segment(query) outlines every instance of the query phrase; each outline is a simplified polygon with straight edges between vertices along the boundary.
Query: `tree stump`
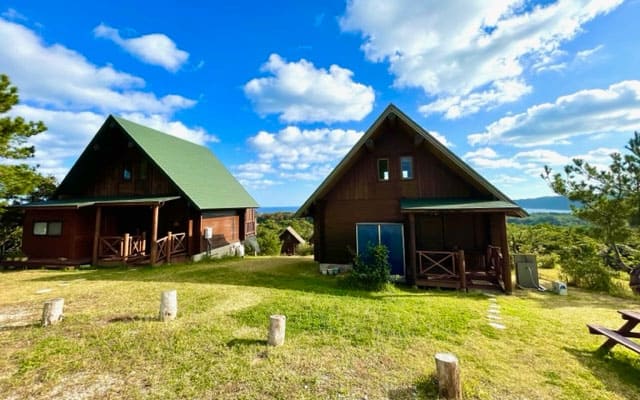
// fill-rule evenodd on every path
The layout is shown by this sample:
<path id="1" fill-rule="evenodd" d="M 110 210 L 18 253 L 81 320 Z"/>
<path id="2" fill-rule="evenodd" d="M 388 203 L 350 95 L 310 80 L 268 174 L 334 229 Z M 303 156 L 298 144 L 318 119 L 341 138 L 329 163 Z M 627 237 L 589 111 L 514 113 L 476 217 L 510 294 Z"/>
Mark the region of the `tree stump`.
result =
<path id="1" fill-rule="evenodd" d="M 460 371 L 457 357 L 453 354 L 449 353 L 437 353 L 435 356 L 437 377 L 439 390 L 439 396 L 446 399 L 462 400 L 462 392 L 460 376 Z"/>
<path id="2" fill-rule="evenodd" d="M 42 326 L 46 326 L 56 324 L 61 321 L 63 317 L 64 299 L 62 298 L 57 298 L 45 302 L 43 308 L 42 318 L 41 322 Z"/>
<path id="3" fill-rule="evenodd" d="M 167 321 L 174 320 L 177 316 L 178 307 L 177 302 L 177 291 L 175 290 L 161 292 L 161 299 L 159 317 L 160 321 Z"/>
<path id="4" fill-rule="evenodd" d="M 275 346 L 279 346 L 283 344 L 285 339 L 286 319 L 285 315 L 270 315 L 270 323 L 268 337 L 268 345 Z"/>

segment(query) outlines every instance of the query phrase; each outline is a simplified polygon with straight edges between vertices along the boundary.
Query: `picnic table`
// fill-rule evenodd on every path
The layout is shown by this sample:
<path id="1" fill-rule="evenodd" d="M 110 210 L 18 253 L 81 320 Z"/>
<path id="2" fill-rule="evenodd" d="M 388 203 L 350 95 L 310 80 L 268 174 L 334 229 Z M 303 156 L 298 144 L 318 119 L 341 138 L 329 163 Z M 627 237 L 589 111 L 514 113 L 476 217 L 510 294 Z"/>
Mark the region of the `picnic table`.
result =
<path id="1" fill-rule="evenodd" d="M 617 344 L 619 344 L 639 354 L 640 354 L 640 344 L 630 339 L 631 338 L 640 338 L 640 332 L 633 332 L 633 330 L 640 322 L 640 312 L 629 310 L 619 310 L 622 319 L 626 321 L 621 327 L 616 330 L 610 329 L 597 325 L 587 324 L 590 333 L 607 336 L 608 340 L 597 350 L 605 352 L 608 351 Z"/>

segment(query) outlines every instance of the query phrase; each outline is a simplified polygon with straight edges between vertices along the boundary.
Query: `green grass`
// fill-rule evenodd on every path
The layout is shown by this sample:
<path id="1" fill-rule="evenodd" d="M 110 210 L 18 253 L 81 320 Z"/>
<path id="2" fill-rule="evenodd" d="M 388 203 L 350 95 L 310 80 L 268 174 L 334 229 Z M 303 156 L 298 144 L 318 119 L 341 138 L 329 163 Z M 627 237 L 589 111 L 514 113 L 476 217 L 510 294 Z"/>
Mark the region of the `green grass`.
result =
<path id="1" fill-rule="evenodd" d="M 469 399 L 623 399 L 640 398 L 640 356 L 618 346 L 608 356 L 595 353 L 604 338 L 588 334 L 585 324 L 592 322 L 616 328 L 623 322 L 615 311 L 624 308 L 640 309 L 639 302 L 569 288 L 569 296 L 518 290 L 513 296 L 497 295 L 505 330 L 496 330 L 487 324 L 488 297 L 482 294 L 434 290 L 426 291 L 392 287 L 378 293 L 348 290 L 340 277 L 320 276 L 310 259 L 273 257 L 149 268 L 72 271 L 21 271 L 0 274 L 0 398 L 116 398 L 363 399 L 436 398 L 434 353 L 444 351 L 454 352 L 460 359 L 464 394 Z M 56 297 L 65 298 L 65 321 L 44 329 L 37 325 L 44 300 Z M 279 313 L 287 315 L 286 345 L 272 349 L 265 344 L 269 315 Z M 178 290 L 179 319 L 166 323 L 156 321 L 161 290 Z M 35 292 L 47 288 L 52 290 L 44 295 Z"/>

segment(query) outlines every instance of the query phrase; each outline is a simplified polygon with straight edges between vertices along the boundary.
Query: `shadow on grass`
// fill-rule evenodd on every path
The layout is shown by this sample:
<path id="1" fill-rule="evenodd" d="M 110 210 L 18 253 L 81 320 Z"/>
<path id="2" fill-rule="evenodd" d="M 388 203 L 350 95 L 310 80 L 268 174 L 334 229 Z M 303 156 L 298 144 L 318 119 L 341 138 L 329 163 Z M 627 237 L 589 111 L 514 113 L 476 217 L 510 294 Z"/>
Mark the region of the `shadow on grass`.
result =
<path id="1" fill-rule="evenodd" d="M 154 267 L 140 267 L 136 269 L 129 269 L 125 267 L 105 269 L 96 269 L 74 272 L 53 272 L 48 276 L 31 279 L 44 282 L 70 281 L 70 274 L 78 274 L 84 281 L 158 282 L 212 284 L 257 287 L 307 292 L 337 296 L 346 296 L 376 300 L 397 297 L 417 297 L 421 296 L 452 297 L 463 295 L 470 299 L 486 299 L 478 293 L 467 293 L 451 290 L 431 289 L 427 290 L 398 285 L 392 291 L 374 292 L 356 288 L 350 286 L 345 274 L 334 276 L 325 276 L 318 273 L 317 266 L 312 260 L 305 258 L 279 257 L 258 257 L 243 259 L 230 259 L 205 263 L 166 265 Z"/>
<path id="2" fill-rule="evenodd" d="M 267 340 L 263 339 L 241 338 L 235 338 L 231 340 L 225 345 L 230 348 L 235 347 L 250 346 L 259 345 L 266 346 L 268 342 Z"/>
<path id="3" fill-rule="evenodd" d="M 112 317 L 111 317 L 106 320 L 107 323 L 124 323 L 140 321 L 150 322 L 153 321 L 159 321 L 158 318 L 151 317 L 147 316 L 146 317 L 134 315 L 120 315 Z"/>
<path id="4" fill-rule="evenodd" d="M 15 331 L 29 329 L 38 327 L 42 327 L 42 324 L 39 322 L 34 322 L 32 323 L 24 323 L 12 325 L 8 325 L 0 326 L 0 332 L 9 331 Z"/>
<path id="5" fill-rule="evenodd" d="M 640 389 L 640 382 L 637 377 L 640 376 L 640 360 L 636 354 L 626 350 L 611 352 L 592 351 L 585 349 L 580 349 L 565 347 L 564 349 L 594 374 L 610 392 L 618 393 L 622 397 L 627 397 L 629 393 L 622 392 L 620 383 L 635 388 L 634 392 L 637 394 Z"/>
<path id="6" fill-rule="evenodd" d="M 431 375 L 429 376 L 424 376 L 413 385 L 393 389 L 388 391 L 387 395 L 389 399 L 397 400 L 412 399 L 438 399 L 438 387 L 435 375 Z"/>

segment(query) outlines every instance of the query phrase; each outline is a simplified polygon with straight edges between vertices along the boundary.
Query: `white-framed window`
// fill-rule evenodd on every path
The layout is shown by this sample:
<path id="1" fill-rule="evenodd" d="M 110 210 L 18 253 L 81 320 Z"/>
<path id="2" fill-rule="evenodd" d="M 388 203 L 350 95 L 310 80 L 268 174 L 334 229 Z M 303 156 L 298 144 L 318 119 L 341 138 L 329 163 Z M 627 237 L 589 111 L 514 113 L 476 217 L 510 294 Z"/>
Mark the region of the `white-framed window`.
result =
<path id="1" fill-rule="evenodd" d="M 413 165 L 413 157 L 409 156 L 402 156 L 404 157 L 400 157 L 400 162 L 401 178 L 404 180 L 409 180 L 414 178 Z"/>
<path id="2" fill-rule="evenodd" d="M 38 236 L 60 236 L 62 233 L 62 221 L 35 221 L 33 225 L 33 235 Z"/>
<path id="3" fill-rule="evenodd" d="M 388 181 L 389 179 L 389 160 L 387 159 L 378 159 L 377 162 L 378 176 L 378 180 L 381 181 Z"/>

